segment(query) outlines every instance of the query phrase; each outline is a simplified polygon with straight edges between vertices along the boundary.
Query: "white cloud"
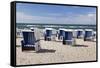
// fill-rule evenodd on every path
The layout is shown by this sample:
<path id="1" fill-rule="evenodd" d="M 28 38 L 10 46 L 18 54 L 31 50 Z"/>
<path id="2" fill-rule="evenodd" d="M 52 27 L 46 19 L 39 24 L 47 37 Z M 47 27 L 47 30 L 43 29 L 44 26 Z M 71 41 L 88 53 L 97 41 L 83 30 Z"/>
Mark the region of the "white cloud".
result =
<path id="1" fill-rule="evenodd" d="M 41 23 L 42 22 L 42 23 L 52 23 L 53 22 L 54 23 L 54 22 L 59 22 L 59 23 L 62 22 L 65 19 L 63 17 L 60 17 L 60 15 L 59 14 L 50 14 L 50 15 L 48 14 L 48 16 L 32 16 L 32 15 L 29 15 L 22 12 L 17 12 L 16 15 L 17 16 L 17 21 L 19 24 L 21 21 L 22 23 Z M 59 16 L 59 17 L 56 16 Z M 59 17 L 60 17 L 60 18 Z"/>
<path id="2" fill-rule="evenodd" d="M 79 15 L 81 14 L 75 14 L 77 15 L 73 14 L 65 15 L 66 16 L 56 13 L 58 14 L 51 14 L 53 13 L 46 15 L 48 16 L 34 16 L 26 14 L 22 12 L 17 12 L 17 23 L 21 23 L 19 22 L 24 23 L 49 23 L 62 24 L 68 24 L 66 23 L 71 24 L 96 24 L 96 14 L 94 13 L 90 13 L 82 15 L 84 14 Z"/>
<path id="3" fill-rule="evenodd" d="M 95 15 L 93 14 L 88 14 L 89 17 L 93 17 Z"/>
<path id="4" fill-rule="evenodd" d="M 80 14 L 82 15 L 79 14 L 75 15 L 71 15 L 67 17 L 67 20 L 65 20 L 68 24 L 72 23 L 73 24 L 96 24 L 96 14 L 88 13 L 90 14 Z"/>

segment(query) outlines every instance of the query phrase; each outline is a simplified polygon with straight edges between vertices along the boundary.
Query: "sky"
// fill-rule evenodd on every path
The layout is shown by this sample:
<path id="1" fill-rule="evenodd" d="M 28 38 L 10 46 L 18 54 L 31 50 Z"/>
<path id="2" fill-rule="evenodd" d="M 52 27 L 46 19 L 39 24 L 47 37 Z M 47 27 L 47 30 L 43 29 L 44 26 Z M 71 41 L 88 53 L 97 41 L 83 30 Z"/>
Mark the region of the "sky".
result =
<path id="1" fill-rule="evenodd" d="M 21 3 L 17 3 L 16 6 L 16 22 L 19 23 L 34 23 L 49 24 L 96 24 L 96 8 L 94 7 L 87 7 L 73 6 L 69 6 L 53 5 L 37 4 Z"/>

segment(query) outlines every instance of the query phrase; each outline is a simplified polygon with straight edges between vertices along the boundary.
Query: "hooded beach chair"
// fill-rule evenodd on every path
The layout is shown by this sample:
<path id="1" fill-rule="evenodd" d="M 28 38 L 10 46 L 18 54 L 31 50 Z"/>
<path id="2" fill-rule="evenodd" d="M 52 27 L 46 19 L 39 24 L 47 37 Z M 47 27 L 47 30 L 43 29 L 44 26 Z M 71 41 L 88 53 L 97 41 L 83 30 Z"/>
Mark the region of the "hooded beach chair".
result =
<path id="1" fill-rule="evenodd" d="M 73 30 L 69 29 L 65 29 L 67 30 L 64 30 L 64 32 L 63 36 L 64 34 L 63 39 L 63 44 L 66 45 L 64 44 L 70 45 L 74 45 L 75 44 L 73 36 Z"/>
<path id="2" fill-rule="evenodd" d="M 83 38 L 84 36 L 84 31 L 81 29 L 76 29 L 76 37 L 79 38 Z"/>
<path id="3" fill-rule="evenodd" d="M 52 28 L 47 28 L 45 29 L 44 38 L 46 40 L 51 41 L 52 32 Z"/>
<path id="4" fill-rule="evenodd" d="M 85 32 L 84 37 L 84 41 L 92 41 L 93 37 L 93 30 L 91 29 L 86 29 Z"/>
<path id="5" fill-rule="evenodd" d="M 16 37 L 22 37 L 22 33 L 20 28 L 19 30 L 17 27 L 16 32 Z"/>
<path id="6" fill-rule="evenodd" d="M 96 31 L 94 31 L 93 34 L 93 41 L 96 41 Z"/>
<path id="7" fill-rule="evenodd" d="M 59 40 L 63 40 L 64 29 L 59 29 L 58 38 Z"/>
<path id="8" fill-rule="evenodd" d="M 33 50 L 38 51 L 40 49 L 40 45 L 38 44 L 40 40 L 38 39 L 36 39 L 35 33 L 36 32 L 32 31 L 26 30 L 28 31 L 24 31 L 22 32 L 23 36 L 23 40 L 21 42 L 22 47 L 22 51 L 29 50 Z M 38 49 L 37 50 L 37 48 L 38 48 Z"/>

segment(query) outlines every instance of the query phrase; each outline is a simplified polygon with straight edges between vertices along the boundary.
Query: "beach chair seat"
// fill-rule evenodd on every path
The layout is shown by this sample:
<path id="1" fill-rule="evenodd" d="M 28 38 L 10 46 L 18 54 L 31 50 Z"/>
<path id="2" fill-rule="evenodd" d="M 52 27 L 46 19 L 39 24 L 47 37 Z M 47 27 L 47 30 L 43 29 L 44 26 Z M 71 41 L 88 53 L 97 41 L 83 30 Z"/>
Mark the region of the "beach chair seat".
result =
<path id="1" fill-rule="evenodd" d="M 41 45 L 37 44 L 40 40 L 36 40 L 36 38 L 34 34 L 34 31 L 25 31 L 27 32 L 23 31 L 22 34 L 23 32 L 23 40 L 21 42 L 22 47 L 22 51 L 29 50 L 35 50 L 37 46 L 39 47 Z"/>
<path id="2" fill-rule="evenodd" d="M 47 42 L 48 41 L 51 41 L 51 37 L 46 37 Z"/>
<path id="3" fill-rule="evenodd" d="M 86 37 L 88 38 L 84 38 L 84 41 L 92 41 L 93 37 Z"/>
<path id="4" fill-rule="evenodd" d="M 22 39 L 21 43 L 22 47 L 22 51 L 31 50 L 35 50 L 35 46 L 33 45 L 25 44 L 25 43 Z"/>

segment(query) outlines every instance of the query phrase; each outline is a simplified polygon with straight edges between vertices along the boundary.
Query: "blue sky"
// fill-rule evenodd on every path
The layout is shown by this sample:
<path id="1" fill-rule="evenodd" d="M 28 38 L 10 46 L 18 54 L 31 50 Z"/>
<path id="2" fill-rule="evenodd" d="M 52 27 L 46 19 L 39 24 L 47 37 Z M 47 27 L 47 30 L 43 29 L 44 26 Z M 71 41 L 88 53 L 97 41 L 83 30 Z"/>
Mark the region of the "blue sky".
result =
<path id="1" fill-rule="evenodd" d="M 21 3 L 17 3 L 16 8 L 16 17 L 17 15 L 16 19 L 17 23 L 41 23 L 46 24 L 44 23 L 48 24 L 47 23 L 51 24 L 49 23 L 54 24 L 96 24 L 96 8 L 91 7 L 87 7 L 71 6 L 67 6 L 51 5 L 35 4 Z"/>

